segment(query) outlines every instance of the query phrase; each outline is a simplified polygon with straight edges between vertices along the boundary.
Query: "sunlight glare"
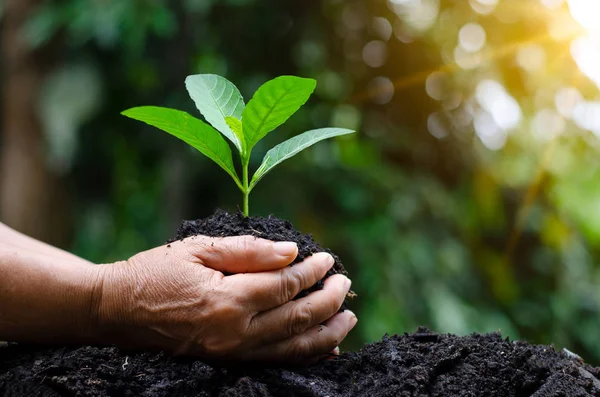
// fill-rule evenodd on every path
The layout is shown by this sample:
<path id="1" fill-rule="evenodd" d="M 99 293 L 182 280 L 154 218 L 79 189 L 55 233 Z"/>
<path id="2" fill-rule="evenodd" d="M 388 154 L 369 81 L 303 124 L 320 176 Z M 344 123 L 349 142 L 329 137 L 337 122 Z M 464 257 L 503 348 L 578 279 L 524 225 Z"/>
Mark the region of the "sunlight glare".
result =
<path id="1" fill-rule="evenodd" d="M 600 35 L 600 26 L 598 23 L 598 18 L 600 15 L 600 1 L 596 0 L 568 0 L 568 3 L 571 14 L 576 21 L 591 34 Z"/>
<path id="2" fill-rule="evenodd" d="M 498 126 L 494 119 L 489 113 L 484 110 L 480 110 L 476 115 L 473 124 L 476 133 L 485 147 L 493 151 L 501 150 L 505 146 L 507 139 L 507 131 Z"/>
<path id="3" fill-rule="evenodd" d="M 522 112 L 518 103 L 506 90 L 499 82 L 492 80 L 484 80 L 479 83 L 476 89 L 476 97 L 481 106 L 489 113 L 498 127 L 504 130 L 512 129 L 518 126 L 522 117 Z"/>
<path id="4" fill-rule="evenodd" d="M 564 3 L 564 0 L 541 0 L 542 3 L 546 8 L 551 9 L 551 10 L 560 8 Z"/>
<path id="5" fill-rule="evenodd" d="M 583 129 L 588 130 L 595 134 L 596 136 L 600 136 L 600 102 L 580 102 L 575 108 L 573 114 L 573 118 L 576 124 Z"/>
<path id="6" fill-rule="evenodd" d="M 586 37 L 580 37 L 574 40 L 571 45 L 571 52 L 572 56 L 580 70 L 586 75 L 600 88 L 600 37 L 584 36 Z"/>

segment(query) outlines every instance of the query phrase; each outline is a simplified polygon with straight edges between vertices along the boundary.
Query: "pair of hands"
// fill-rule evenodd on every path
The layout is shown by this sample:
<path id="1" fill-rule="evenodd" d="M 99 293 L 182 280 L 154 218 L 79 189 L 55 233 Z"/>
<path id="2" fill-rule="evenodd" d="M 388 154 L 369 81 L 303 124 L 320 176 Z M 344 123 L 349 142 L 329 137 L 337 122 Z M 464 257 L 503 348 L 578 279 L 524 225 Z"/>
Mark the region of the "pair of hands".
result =
<path id="1" fill-rule="evenodd" d="M 333 275 L 326 280 L 324 288 L 296 301 L 291 300 L 301 291 L 307 289 L 323 278 L 335 262 L 329 254 L 319 253 L 294 266 L 288 266 L 297 256 L 297 246 L 293 243 L 277 243 L 248 236 L 220 238 L 197 236 L 141 253 L 123 262 L 99 266 L 92 307 L 99 329 L 105 330 L 104 338 L 127 346 L 164 349 L 179 354 L 189 354 L 215 359 L 248 361 L 252 360 L 308 363 L 316 361 L 340 350 L 336 348 L 358 321 L 351 311 L 338 312 L 350 288 L 350 280 L 343 275 Z M 235 273 L 227 277 L 223 273 Z"/>

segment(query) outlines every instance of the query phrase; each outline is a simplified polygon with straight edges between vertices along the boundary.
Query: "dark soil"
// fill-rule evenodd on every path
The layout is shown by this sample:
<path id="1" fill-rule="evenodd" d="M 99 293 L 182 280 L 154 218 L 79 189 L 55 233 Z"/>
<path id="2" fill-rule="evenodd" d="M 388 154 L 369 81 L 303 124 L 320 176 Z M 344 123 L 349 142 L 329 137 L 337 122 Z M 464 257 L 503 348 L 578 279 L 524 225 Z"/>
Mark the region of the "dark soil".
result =
<path id="1" fill-rule="evenodd" d="M 124 351 L 113 347 L 45 347 L 14 344 L 0 348 L 0 397 L 61 396 L 198 396 L 231 397 L 276 396 L 307 397 L 362 396 L 369 397 L 414 396 L 567 397 L 600 396 L 600 369 L 584 364 L 582 360 L 568 351 L 557 352 L 550 346 L 535 346 L 522 342 L 512 342 L 496 334 L 465 336 L 439 335 L 420 328 L 415 334 L 387 337 L 378 342 L 366 346 L 359 352 L 345 354 L 310 367 L 296 368 L 262 368 L 255 365 L 233 369 L 218 368 L 191 358 L 174 358 L 158 353 Z M 273 218 L 249 218 L 219 212 L 203 221 L 184 222 L 175 239 L 198 234 L 214 236 L 252 235 L 278 241 L 295 241 L 299 243 L 299 261 L 312 254 L 324 250 L 308 236 L 295 231 L 290 223 Z M 332 272 L 345 272 L 336 256 L 336 264 Z"/>
<path id="2" fill-rule="evenodd" d="M 504 340 L 499 334 L 463 336 L 437 335 L 421 328 L 416 334 L 384 337 L 382 341 L 367 346 L 359 352 L 344 354 L 337 358 L 306 368 L 257 368 L 253 366 L 244 369 L 230 370 L 215 368 L 200 361 L 187 358 L 173 358 L 158 354 L 125 352 L 114 348 L 83 347 L 77 348 L 44 348 L 11 346 L 0 349 L 0 396 L 10 397 L 17 396 L 187 396 L 242 397 L 265 396 L 292 397 L 358 396 L 377 397 L 418 396 L 579 397 L 600 395 L 600 369 L 590 367 L 568 352 L 557 352 L 551 347 Z"/>

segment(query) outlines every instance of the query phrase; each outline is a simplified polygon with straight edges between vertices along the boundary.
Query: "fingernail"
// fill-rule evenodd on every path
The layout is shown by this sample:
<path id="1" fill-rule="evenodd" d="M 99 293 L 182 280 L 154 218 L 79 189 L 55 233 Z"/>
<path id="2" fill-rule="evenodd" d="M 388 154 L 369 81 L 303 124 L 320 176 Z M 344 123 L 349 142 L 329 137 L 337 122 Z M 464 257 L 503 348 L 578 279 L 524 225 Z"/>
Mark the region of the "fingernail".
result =
<path id="1" fill-rule="evenodd" d="M 336 355 L 340 355 L 340 349 L 341 348 L 337 347 L 332 351 L 332 354 L 338 356 Z"/>
<path id="2" fill-rule="evenodd" d="M 333 266 L 335 262 L 334 258 L 329 254 L 325 252 L 321 252 L 314 255 L 317 256 L 330 266 Z"/>
<path id="3" fill-rule="evenodd" d="M 349 310 L 346 310 L 344 311 L 350 314 L 350 322 L 354 325 L 358 322 L 358 318 L 357 317 L 353 312 Z"/>
<path id="4" fill-rule="evenodd" d="M 345 282 L 345 287 L 347 291 L 349 291 L 352 283 L 350 279 L 347 276 Z"/>
<path id="5" fill-rule="evenodd" d="M 297 244 L 293 242 L 276 242 L 274 245 L 274 249 L 277 255 L 288 257 L 293 255 L 297 253 L 298 247 L 297 249 Z"/>
<path id="6" fill-rule="evenodd" d="M 332 256 L 328 254 L 328 256 L 327 260 L 329 265 L 332 266 L 334 265 L 335 261 L 335 260 Z"/>

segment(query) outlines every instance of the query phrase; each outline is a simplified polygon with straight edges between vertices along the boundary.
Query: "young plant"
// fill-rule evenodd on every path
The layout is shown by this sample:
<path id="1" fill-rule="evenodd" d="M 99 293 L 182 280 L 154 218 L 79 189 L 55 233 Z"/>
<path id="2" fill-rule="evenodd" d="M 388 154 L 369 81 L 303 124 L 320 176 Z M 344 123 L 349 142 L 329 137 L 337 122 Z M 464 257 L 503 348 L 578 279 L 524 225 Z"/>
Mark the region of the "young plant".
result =
<path id="1" fill-rule="evenodd" d="M 316 87 L 316 80 L 291 76 L 282 76 L 267 82 L 258 89 L 247 105 L 235 85 L 223 77 L 216 75 L 205 74 L 188 76 L 186 80 L 186 87 L 198 110 L 212 126 L 182 111 L 168 108 L 150 106 L 138 107 L 127 110 L 121 113 L 130 118 L 141 121 L 158 128 L 184 141 L 215 162 L 231 176 L 243 194 L 243 212 L 246 217 L 249 213 L 249 195 L 259 181 L 278 164 L 316 143 L 327 138 L 353 133 L 355 131 L 339 128 L 326 128 L 311 130 L 290 139 L 274 147 L 267 152 L 260 166 L 249 181 L 249 164 L 252 151 L 256 144 L 269 133 L 281 125 L 304 105 Z M 241 181 L 234 166 L 231 149 L 219 132 L 231 141 L 239 153 L 242 171 Z"/>

